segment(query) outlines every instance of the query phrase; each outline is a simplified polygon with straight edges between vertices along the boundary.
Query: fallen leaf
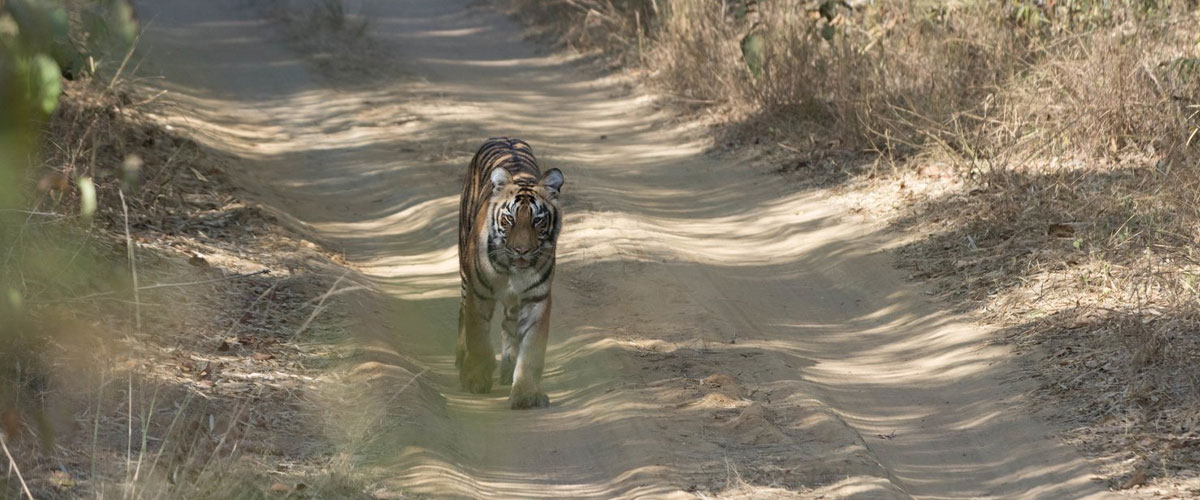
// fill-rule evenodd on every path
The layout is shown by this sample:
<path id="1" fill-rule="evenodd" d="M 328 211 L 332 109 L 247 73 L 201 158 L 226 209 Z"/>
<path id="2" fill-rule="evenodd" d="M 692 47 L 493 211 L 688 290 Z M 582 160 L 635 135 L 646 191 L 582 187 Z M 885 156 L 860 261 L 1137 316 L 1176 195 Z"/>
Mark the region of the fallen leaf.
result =
<path id="1" fill-rule="evenodd" d="M 252 356 L 254 360 L 259 361 L 264 361 L 269 360 L 274 358 L 274 354 L 263 352 L 258 352 Z"/>
<path id="2" fill-rule="evenodd" d="M 225 352 L 230 350 L 230 346 L 228 342 L 224 340 L 223 339 L 221 343 L 217 348 L 217 350 L 221 352 Z"/>
<path id="3" fill-rule="evenodd" d="M 57 488 L 60 489 L 68 489 L 76 487 L 76 481 L 72 478 L 70 474 L 62 470 L 54 470 L 50 475 L 49 482 Z"/>
<path id="4" fill-rule="evenodd" d="M 2 429 L 6 436 L 11 438 L 17 435 L 20 431 L 20 416 L 18 412 L 12 409 L 7 409 L 0 413 L 0 429 Z"/>
<path id="5" fill-rule="evenodd" d="M 207 260 L 200 256 L 194 254 L 188 259 L 188 263 L 194 266 L 204 268 L 211 267 Z"/>
<path id="6" fill-rule="evenodd" d="M 270 490 L 272 492 L 287 492 L 292 489 L 286 485 L 278 482 L 271 485 Z"/>
<path id="7" fill-rule="evenodd" d="M 1075 232 L 1075 228 L 1071 225 L 1058 223 L 1050 223 L 1047 230 L 1047 235 L 1051 237 L 1065 238 L 1073 236 Z"/>
<path id="8" fill-rule="evenodd" d="M 52 191 L 57 191 L 62 192 L 66 191 L 69 186 L 69 178 L 65 175 L 59 172 L 52 172 L 43 176 L 39 181 L 37 187 L 38 191 L 44 193 Z"/>
<path id="9" fill-rule="evenodd" d="M 1144 470 L 1139 469 L 1134 473 L 1132 477 L 1121 485 L 1120 489 L 1128 489 L 1145 484 L 1147 478 L 1146 474 Z"/>

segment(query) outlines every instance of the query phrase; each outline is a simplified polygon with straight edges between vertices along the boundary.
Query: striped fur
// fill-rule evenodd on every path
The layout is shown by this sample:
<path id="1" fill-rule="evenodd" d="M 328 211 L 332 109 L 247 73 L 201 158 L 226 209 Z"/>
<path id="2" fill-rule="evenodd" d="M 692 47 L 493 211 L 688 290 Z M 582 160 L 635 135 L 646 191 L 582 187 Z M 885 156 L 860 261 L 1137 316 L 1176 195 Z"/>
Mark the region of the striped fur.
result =
<path id="1" fill-rule="evenodd" d="M 463 389 L 475 393 L 490 392 L 495 361 L 488 330 L 493 312 L 498 303 L 504 310 L 500 384 L 512 384 L 509 400 L 513 409 L 548 406 L 548 398 L 540 389 L 549 326 L 551 284 L 555 267 L 555 248 L 562 221 L 557 197 L 563 183 L 563 176 L 556 168 L 541 174 L 530 146 L 519 139 L 493 138 L 486 141 L 474 156 L 467 174 L 461 199 L 459 227 L 459 254 L 462 289 L 456 361 Z"/>

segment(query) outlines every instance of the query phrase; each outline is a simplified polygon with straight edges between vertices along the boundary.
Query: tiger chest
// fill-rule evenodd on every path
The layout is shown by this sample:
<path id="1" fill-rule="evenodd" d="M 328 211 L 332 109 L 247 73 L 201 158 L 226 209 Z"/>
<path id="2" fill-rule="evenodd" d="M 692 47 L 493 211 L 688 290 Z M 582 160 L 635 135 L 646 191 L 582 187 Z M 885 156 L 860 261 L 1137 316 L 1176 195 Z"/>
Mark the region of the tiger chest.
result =
<path id="1" fill-rule="evenodd" d="M 522 302 L 525 299 L 541 294 L 541 289 L 545 287 L 538 284 L 544 281 L 539 273 L 532 269 L 515 272 L 505 275 L 504 284 L 498 288 L 498 298 L 502 303 L 509 304 L 514 304 Z"/>

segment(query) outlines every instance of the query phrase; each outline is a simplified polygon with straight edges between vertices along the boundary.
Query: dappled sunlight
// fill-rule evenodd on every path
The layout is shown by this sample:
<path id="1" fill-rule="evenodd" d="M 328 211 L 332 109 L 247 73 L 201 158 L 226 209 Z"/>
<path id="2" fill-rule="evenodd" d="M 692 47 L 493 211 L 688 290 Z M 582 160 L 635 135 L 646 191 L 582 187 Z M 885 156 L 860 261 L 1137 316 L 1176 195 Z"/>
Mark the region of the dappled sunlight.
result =
<path id="1" fill-rule="evenodd" d="M 388 486 L 416 494 L 501 498 L 690 497 L 682 490 L 720 469 L 725 453 L 764 463 L 777 458 L 796 484 L 824 485 L 846 497 L 899 490 L 926 498 L 991 496 L 1052 498 L 1087 478 L 1078 458 L 1030 435 L 1017 411 L 1021 391 L 995 381 L 1009 373 L 1003 348 L 986 345 L 992 333 L 939 310 L 897 273 L 884 253 L 893 235 L 850 220 L 829 192 L 785 187 L 767 168 L 740 157 L 705 154 L 705 139 L 648 108 L 652 100 L 615 77 L 588 79 L 570 57 L 539 54 L 496 14 L 446 2 L 369 2 L 371 36 L 405 54 L 407 67 L 361 86 L 334 86 L 277 43 L 259 22 L 219 18 L 227 13 L 196 7 L 194 18 L 150 34 L 161 48 L 199 63 L 175 70 L 168 99 L 189 118 L 169 121 L 212 148 L 238 156 L 235 175 L 254 188 L 253 199 L 331 252 L 383 293 L 354 295 L 352 359 L 328 397 L 333 440 Z M 564 230 L 559 243 L 550 339 L 543 385 L 551 408 L 524 412 L 509 411 L 507 385 L 481 395 L 463 393 L 453 363 L 460 291 L 457 260 L 458 198 L 468 161 L 484 137 L 518 135 L 531 143 L 545 166 L 564 170 Z M 198 47 L 184 43 L 201 31 L 222 43 Z M 260 65 L 229 64 L 221 53 L 233 50 Z"/>
<path id="2" fill-rule="evenodd" d="M 694 498 L 678 489 L 657 484 L 656 478 L 672 475 L 670 468 L 659 465 L 648 465 L 625 471 L 611 478 L 600 476 L 600 471 L 581 469 L 553 469 L 541 471 L 532 471 L 517 464 L 510 470 L 464 470 L 461 465 L 432 455 L 429 450 L 409 451 L 411 460 L 420 464 L 405 467 L 406 472 L 397 479 L 408 486 L 409 491 L 419 494 L 433 494 L 437 496 L 458 495 L 473 498 L 596 498 L 610 499 L 655 497 L 653 498 Z M 562 477 L 583 478 L 580 482 L 563 481 Z"/>

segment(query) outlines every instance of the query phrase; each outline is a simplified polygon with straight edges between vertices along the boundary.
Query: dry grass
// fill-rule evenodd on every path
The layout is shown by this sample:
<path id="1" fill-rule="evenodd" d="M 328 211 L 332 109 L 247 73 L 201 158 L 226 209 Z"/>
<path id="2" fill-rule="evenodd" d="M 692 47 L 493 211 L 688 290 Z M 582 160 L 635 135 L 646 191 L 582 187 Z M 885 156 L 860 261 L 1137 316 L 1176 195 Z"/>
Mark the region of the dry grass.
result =
<path id="1" fill-rule="evenodd" d="M 665 97 L 725 122 L 721 143 L 780 145 L 784 172 L 847 183 L 894 202 L 896 227 L 924 236 L 903 247 L 901 257 L 917 278 L 932 280 L 950 300 L 1009 328 L 1006 336 L 1028 355 L 1032 376 L 1043 382 L 1038 393 L 1071 429 L 1066 435 L 1100 459 L 1114 487 L 1160 487 L 1180 493 L 1179 481 L 1195 479 L 1200 418 L 1200 258 L 1193 250 L 1200 241 L 1200 175 L 1194 168 L 1200 160 L 1200 13 L 1195 2 L 1122 1 L 890 2 L 759 1 L 757 18 L 743 14 L 741 1 L 665 0 L 643 2 L 569 1 L 550 4 L 513 0 L 505 3 L 575 49 L 605 51 L 640 69 Z M 761 34 L 763 69 L 757 76 L 742 53 L 743 38 Z M 643 29 L 630 31 L 630 17 Z"/>
<path id="2" fill-rule="evenodd" d="M 314 382 L 340 355 L 332 344 L 340 332 L 325 293 L 341 273 L 316 246 L 281 231 L 263 211 L 240 197 L 223 172 L 230 159 L 157 124 L 147 113 L 153 97 L 98 81 L 68 81 L 60 106 L 48 122 L 44 154 L 23 182 L 30 196 L 26 211 L 0 213 L 4 302 L 0 306 L 0 430 L 35 498 L 119 497 L 124 498 L 355 498 L 364 488 L 334 457 L 313 391 Z M 79 178 L 93 178 L 98 206 L 92 217 L 81 217 Z M 19 493 L 18 483 L 4 481 L 0 491 Z"/>

